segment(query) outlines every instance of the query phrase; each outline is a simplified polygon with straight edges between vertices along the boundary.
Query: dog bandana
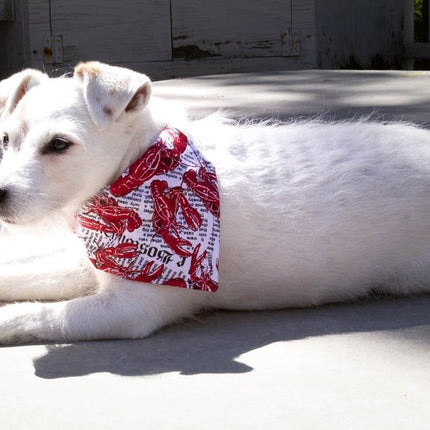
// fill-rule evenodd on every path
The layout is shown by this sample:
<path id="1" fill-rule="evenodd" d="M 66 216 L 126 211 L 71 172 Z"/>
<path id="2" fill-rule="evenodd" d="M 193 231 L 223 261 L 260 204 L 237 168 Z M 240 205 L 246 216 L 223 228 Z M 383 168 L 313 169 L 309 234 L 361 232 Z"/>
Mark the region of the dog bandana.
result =
<path id="1" fill-rule="evenodd" d="M 89 258 L 96 268 L 129 280 L 207 291 L 216 291 L 218 287 L 218 268 L 220 225 L 219 196 L 215 169 L 181 131 L 173 128 L 165 128 L 150 148 L 116 180 L 97 194 L 78 211 L 76 234 L 84 240 Z"/>

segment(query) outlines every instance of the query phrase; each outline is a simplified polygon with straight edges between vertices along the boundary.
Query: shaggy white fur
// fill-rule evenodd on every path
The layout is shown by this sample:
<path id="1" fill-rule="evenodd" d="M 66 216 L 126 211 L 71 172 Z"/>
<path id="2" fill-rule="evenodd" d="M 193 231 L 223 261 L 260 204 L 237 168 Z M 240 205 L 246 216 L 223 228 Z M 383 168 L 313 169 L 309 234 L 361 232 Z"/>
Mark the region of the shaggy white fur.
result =
<path id="1" fill-rule="evenodd" d="M 131 282 L 94 270 L 83 255 L 83 247 L 65 232 L 58 246 L 47 247 L 39 256 L 23 257 L 23 248 L 30 248 L 27 236 L 11 236 L 19 255 L 13 264 L 10 247 L 0 262 L 0 300 L 58 300 L 54 303 L 33 302 L 10 305 L 0 308 L 0 343 L 7 344 L 34 340 L 51 341 L 143 337 L 164 325 L 207 308 L 262 309 L 311 305 L 357 298 L 373 289 L 398 294 L 430 291 L 430 132 L 410 124 L 363 121 L 328 123 L 316 120 L 274 124 L 260 123 L 237 124 L 215 115 L 198 121 L 189 121 L 177 108 L 170 108 L 150 97 L 150 82 L 146 76 L 124 69 L 93 62 L 78 65 L 73 78 L 49 79 L 30 69 L 0 85 L 0 107 L 3 111 L 0 127 L 4 150 L 0 171 L 0 216 L 5 226 L 42 230 L 40 219 L 69 224 L 80 205 L 111 181 L 142 153 L 167 124 L 179 128 L 195 142 L 216 167 L 220 185 L 221 216 L 220 287 L 216 294 Z M 52 149 L 59 138 L 69 144 L 64 152 L 55 153 Z M 2 239 L 3 250 L 12 243 Z"/>

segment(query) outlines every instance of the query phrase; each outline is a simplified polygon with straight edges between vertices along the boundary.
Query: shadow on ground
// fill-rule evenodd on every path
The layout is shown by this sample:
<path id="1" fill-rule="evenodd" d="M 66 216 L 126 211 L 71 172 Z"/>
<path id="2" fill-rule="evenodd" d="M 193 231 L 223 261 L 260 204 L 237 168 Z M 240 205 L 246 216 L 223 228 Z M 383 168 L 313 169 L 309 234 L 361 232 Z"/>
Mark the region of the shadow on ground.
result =
<path id="1" fill-rule="evenodd" d="M 139 376 L 173 372 L 189 375 L 203 373 L 237 373 L 250 372 L 252 368 L 234 359 L 240 355 L 276 342 L 285 342 L 309 337 L 341 334 L 386 331 L 388 336 L 408 337 L 408 341 L 419 343 L 426 347 L 430 346 L 430 295 L 405 299 L 385 299 L 372 302 L 350 304 L 330 305 L 312 309 L 299 309 L 264 312 L 233 312 L 221 311 L 202 315 L 199 320 L 185 322 L 179 325 L 165 329 L 147 339 L 85 342 L 68 345 L 49 345 L 45 355 L 34 360 L 35 372 L 37 376 L 48 379 L 79 376 L 103 372 L 127 376 Z M 410 334 L 410 328 L 419 328 Z"/>

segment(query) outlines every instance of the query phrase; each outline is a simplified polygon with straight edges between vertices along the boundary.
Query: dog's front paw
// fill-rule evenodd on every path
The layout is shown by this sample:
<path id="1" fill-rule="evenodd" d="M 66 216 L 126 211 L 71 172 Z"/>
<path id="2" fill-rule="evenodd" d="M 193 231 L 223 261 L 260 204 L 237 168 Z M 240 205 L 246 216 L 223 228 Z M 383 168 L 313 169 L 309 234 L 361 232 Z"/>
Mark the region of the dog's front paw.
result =
<path id="1" fill-rule="evenodd" d="M 46 333 L 43 333 L 42 327 L 45 325 L 48 318 L 42 304 L 36 303 L 24 303 L 20 304 L 8 305 L 0 307 L 0 345 L 12 345 L 32 342 L 46 339 Z"/>

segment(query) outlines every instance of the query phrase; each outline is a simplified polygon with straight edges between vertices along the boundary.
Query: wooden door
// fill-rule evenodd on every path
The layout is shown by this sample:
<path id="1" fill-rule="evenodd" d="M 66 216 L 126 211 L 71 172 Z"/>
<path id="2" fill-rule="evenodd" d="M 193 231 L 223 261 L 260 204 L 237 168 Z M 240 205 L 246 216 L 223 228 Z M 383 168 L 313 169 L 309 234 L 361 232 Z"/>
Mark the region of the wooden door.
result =
<path id="1" fill-rule="evenodd" d="M 77 0 L 27 0 L 28 4 L 30 66 L 60 73 L 71 70 L 74 65 L 80 61 L 95 60 L 128 67 L 147 73 L 154 79 L 193 75 L 316 67 L 314 0 L 144 0 L 107 0 L 99 1 Z"/>
<path id="2" fill-rule="evenodd" d="M 56 66 L 73 65 L 80 61 L 93 60 L 132 67 L 134 63 L 171 60 L 170 0 L 127 0 L 123 1 L 111 0 L 96 1 L 80 0 L 29 0 L 29 14 L 31 30 L 31 47 L 34 67 L 52 65 Z"/>
<path id="3" fill-rule="evenodd" d="M 174 59 L 225 58 L 247 58 L 274 57 L 283 55 L 282 42 L 286 43 L 282 36 L 288 28 L 292 28 L 292 19 L 291 0 L 249 0 L 245 1 L 215 0 L 208 2 L 197 0 L 172 0 L 172 51 Z"/>

